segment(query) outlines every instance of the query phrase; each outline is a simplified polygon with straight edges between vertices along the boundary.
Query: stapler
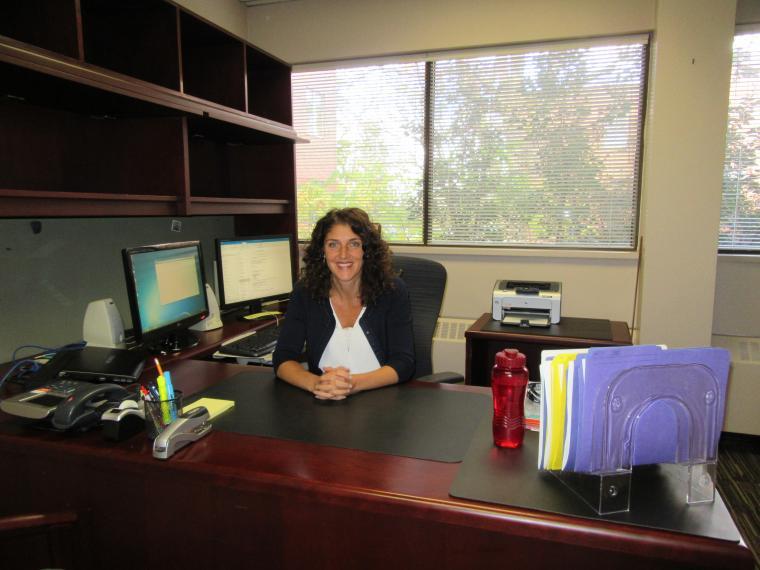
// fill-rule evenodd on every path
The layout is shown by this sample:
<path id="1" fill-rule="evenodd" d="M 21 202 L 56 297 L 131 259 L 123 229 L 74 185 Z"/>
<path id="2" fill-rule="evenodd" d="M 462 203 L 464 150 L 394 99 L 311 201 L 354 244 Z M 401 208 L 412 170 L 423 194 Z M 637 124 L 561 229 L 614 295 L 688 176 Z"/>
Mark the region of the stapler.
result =
<path id="1" fill-rule="evenodd" d="M 208 411 L 205 407 L 201 406 L 179 416 L 164 430 L 154 439 L 153 450 L 153 457 L 160 459 L 167 459 L 183 447 L 205 436 L 211 431 L 212 425 L 209 420 L 210 416 Z"/>

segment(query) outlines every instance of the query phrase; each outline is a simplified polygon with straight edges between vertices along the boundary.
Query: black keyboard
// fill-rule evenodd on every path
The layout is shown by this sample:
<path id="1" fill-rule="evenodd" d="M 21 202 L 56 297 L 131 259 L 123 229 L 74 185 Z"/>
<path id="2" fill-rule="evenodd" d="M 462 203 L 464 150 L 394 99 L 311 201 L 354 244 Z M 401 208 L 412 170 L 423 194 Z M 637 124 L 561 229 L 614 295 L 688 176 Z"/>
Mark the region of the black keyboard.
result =
<path id="1" fill-rule="evenodd" d="M 260 357 L 273 352 L 276 345 L 280 330 L 279 326 L 270 326 L 265 328 L 259 329 L 246 336 L 237 339 L 222 345 L 221 350 L 224 354 L 246 357 Z"/>

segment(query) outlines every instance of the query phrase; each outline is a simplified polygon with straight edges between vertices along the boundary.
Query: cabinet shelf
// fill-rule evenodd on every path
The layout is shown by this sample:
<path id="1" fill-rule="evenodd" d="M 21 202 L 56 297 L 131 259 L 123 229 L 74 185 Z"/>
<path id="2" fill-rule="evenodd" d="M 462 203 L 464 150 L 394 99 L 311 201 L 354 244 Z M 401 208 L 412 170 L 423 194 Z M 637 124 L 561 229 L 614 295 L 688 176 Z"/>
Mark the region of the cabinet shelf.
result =
<path id="1" fill-rule="evenodd" d="M 246 50 L 246 59 L 248 86 L 248 111 L 252 114 L 273 119 L 281 123 L 292 125 L 291 77 L 290 76 L 290 68 L 278 62 L 260 51 L 248 46 Z"/>
<path id="2" fill-rule="evenodd" d="M 0 214 L 4 217 L 43 217 L 138 216 L 165 216 L 178 215 L 177 196 L 118 194 L 103 194 L 84 192 L 66 192 L 6 189 L 0 188 Z"/>
<path id="3" fill-rule="evenodd" d="M 153 0 L 133 0 L 117 2 L 110 0 L 80 0 L 84 54 L 84 60 L 95 65 L 178 91 L 180 87 L 180 75 L 178 49 L 177 7 Z"/>
<path id="4" fill-rule="evenodd" d="M 251 198 L 250 199 L 234 198 L 195 197 L 190 199 L 190 211 L 186 213 L 182 212 L 181 200 L 176 196 L 121 194 L 103 194 L 87 192 L 43 191 L 0 188 L 0 214 L 4 217 L 121 216 L 224 215 L 233 210 L 240 214 L 285 214 L 291 210 L 291 202 L 287 200 Z"/>
<path id="5" fill-rule="evenodd" d="M 214 215 L 228 213 L 231 209 L 240 214 L 283 214 L 291 211 L 291 204 L 290 200 L 262 199 L 253 198 L 251 199 L 229 198 L 199 197 L 194 197 L 190 199 L 190 213 L 194 215 Z"/>
<path id="6" fill-rule="evenodd" d="M 243 42 L 202 21 L 186 12 L 182 12 L 180 17 L 181 39 L 181 53 L 183 76 L 183 89 L 185 93 L 240 110 L 246 110 L 245 88 L 244 47 Z"/>
<path id="7" fill-rule="evenodd" d="M 71 109 L 91 114 L 132 116 L 185 114 L 214 119 L 224 123 L 289 140 L 297 140 L 297 135 L 291 126 L 226 107 L 153 84 L 73 60 L 53 57 L 6 38 L 0 38 L 0 87 L 13 98 L 36 102 L 50 107 Z"/>
<path id="8" fill-rule="evenodd" d="M 292 233 L 295 229 L 295 191 L 294 142 L 299 140 L 292 126 L 289 66 L 169 0 L 10 0 L 0 3 L 0 177 L 0 217 L 159 216 L 233 215 L 236 229 L 248 233 Z"/>

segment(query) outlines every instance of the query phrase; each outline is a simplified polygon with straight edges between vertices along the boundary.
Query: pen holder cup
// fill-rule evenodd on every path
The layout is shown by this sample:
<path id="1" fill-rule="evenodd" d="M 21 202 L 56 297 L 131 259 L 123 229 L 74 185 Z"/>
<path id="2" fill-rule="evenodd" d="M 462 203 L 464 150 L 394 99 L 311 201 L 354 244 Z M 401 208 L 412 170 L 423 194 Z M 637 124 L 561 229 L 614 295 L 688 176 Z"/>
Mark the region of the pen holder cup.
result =
<path id="1" fill-rule="evenodd" d="M 182 414 L 182 392 L 176 390 L 173 397 L 175 398 L 157 401 L 144 400 L 147 436 L 153 440 L 175 420 L 178 416 Z"/>

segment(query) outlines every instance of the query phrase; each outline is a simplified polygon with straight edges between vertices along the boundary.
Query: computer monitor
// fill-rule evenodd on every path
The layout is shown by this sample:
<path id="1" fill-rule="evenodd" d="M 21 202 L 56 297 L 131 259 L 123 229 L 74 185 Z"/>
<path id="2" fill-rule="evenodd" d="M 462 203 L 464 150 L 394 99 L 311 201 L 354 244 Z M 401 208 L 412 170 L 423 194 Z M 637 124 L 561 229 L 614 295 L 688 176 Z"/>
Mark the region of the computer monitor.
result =
<path id="1" fill-rule="evenodd" d="M 215 240 L 219 299 L 221 309 L 232 309 L 240 307 L 247 307 L 247 311 L 253 314 L 261 312 L 263 302 L 287 298 L 292 291 L 293 283 L 291 238 L 287 235 L 274 235 L 273 236 L 241 237 Z"/>
<path id="2" fill-rule="evenodd" d="M 201 245 L 198 241 L 190 241 L 129 248 L 122 250 L 129 302 L 136 341 L 152 352 L 165 354 L 179 351 L 197 344 L 199 339 L 187 328 L 208 316 L 208 302 L 206 294 Z"/>

